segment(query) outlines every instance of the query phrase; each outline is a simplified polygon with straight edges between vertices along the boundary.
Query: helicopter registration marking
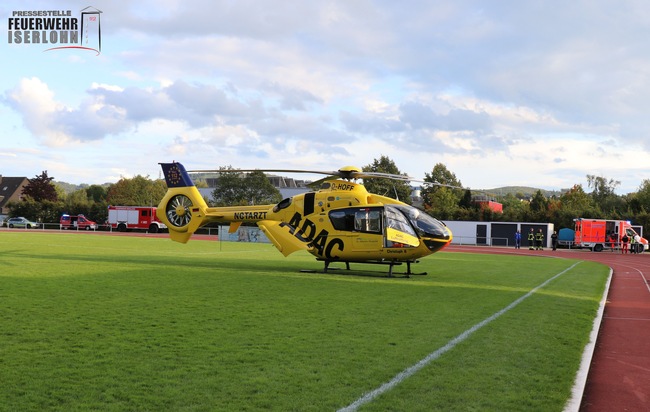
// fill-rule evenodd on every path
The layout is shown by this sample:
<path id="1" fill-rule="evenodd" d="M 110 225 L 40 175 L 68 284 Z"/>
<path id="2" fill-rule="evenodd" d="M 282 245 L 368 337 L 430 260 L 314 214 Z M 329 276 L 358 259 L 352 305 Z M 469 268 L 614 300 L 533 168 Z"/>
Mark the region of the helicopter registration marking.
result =
<path id="1" fill-rule="evenodd" d="M 310 243 L 316 250 L 318 255 L 330 259 L 338 259 L 340 256 L 333 256 L 335 247 L 341 253 L 344 249 L 345 244 L 342 239 L 335 237 L 328 239 L 329 232 L 323 228 L 317 235 L 316 232 L 317 228 L 315 223 L 308 218 L 303 219 L 302 215 L 296 212 L 288 223 L 284 222 L 280 223 L 280 226 L 288 226 L 289 232 L 299 240 L 305 243 Z"/>
<path id="2" fill-rule="evenodd" d="M 249 212 L 243 211 L 245 212 L 234 212 L 234 219 L 237 220 L 265 220 L 267 215 L 267 212 Z"/>
<path id="3" fill-rule="evenodd" d="M 338 191 L 336 190 L 343 191 L 352 191 L 356 185 L 345 183 L 332 182 L 330 187 L 332 191 Z"/>

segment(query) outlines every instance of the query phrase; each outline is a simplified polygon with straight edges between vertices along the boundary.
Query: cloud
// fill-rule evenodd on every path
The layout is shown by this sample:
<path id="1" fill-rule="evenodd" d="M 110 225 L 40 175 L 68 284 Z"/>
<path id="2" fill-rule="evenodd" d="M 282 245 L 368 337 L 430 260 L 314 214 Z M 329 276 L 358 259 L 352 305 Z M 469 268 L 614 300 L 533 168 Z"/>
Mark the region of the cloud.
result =
<path id="1" fill-rule="evenodd" d="M 103 99 L 87 99 L 76 109 L 69 108 L 62 103 L 56 101 L 54 94 L 44 82 L 37 78 L 22 78 L 16 88 L 7 92 L 3 99 L 7 104 L 22 115 L 24 125 L 33 135 L 38 137 L 48 146 L 61 146 L 71 141 L 84 141 L 100 139 L 111 133 L 121 133 L 131 125 L 125 122 L 123 110 L 119 107 L 104 104 Z"/>
<path id="2" fill-rule="evenodd" d="M 103 11 L 103 53 L 99 58 L 76 61 L 47 54 L 47 71 L 17 52 L 2 81 L 2 102 L 13 109 L 10 118 L 50 148 L 72 142 L 98 146 L 117 141 L 210 161 L 219 156 L 264 162 L 358 162 L 359 158 L 395 153 L 407 164 L 444 161 L 462 168 L 477 164 L 488 167 L 513 159 L 538 170 L 549 168 L 561 178 L 560 168 L 578 170 L 622 173 L 611 164 L 624 162 L 624 156 L 637 152 L 637 175 L 646 174 L 650 135 L 647 97 L 650 93 L 650 60 L 645 39 L 650 35 L 650 7 L 641 1 L 612 5 L 601 0 L 585 3 L 504 2 L 487 5 L 476 1 L 415 1 L 404 4 L 366 0 L 355 1 L 301 2 L 279 0 L 267 5 L 252 1 L 212 1 L 148 0 L 136 3 L 107 3 Z"/>

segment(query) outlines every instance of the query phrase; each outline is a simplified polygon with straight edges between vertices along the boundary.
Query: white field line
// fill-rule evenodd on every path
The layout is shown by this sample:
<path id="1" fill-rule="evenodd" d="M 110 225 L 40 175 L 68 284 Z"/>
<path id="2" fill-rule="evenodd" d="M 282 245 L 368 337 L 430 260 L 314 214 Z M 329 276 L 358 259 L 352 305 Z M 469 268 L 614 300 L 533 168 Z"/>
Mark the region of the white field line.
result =
<path id="1" fill-rule="evenodd" d="M 593 323 L 589 341 L 583 351 L 583 355 L 581 359 L 581 363 L 575 378 L 571 398 L 568 400 L 563 412 L 577 412 L 579 411 L 586 384 L 591 363 L 595 349 L 595 346 L 602 321 L 605 306 L 614 270 L 610 268 L 610 270 L 605 289 L 601 298 L 598 311 Z"/>
<path id="2" fill-rule="evenodd" d="M 463 332 L 451 340 L 445 345 L 431 353 L 415 364 L 399 373 L 388 382 L 367 393 L 346 407 L 339 409 L 339 412 L 350 412 L 355 411 L 363 405 L 372 401 L 379 396 L 395 387 L 403 381 L 413 375 L 433 361 L 437 359 L 471 336 L 472 334 L 509 311 L 552 281 L 572 269 L 582 261 L 579 261 L 571 266 L 548 279 L 536 287 L 501 310 L 497 312 Z"/>
<path id="3" fill-rule="evenodd" d="M 639 273 L 642 279 L 645 284 L 645 285 L 649 292 L 650 292 L 650 283 L 649 285 L 648 281 L 641 270 L 636 269 Z"/>

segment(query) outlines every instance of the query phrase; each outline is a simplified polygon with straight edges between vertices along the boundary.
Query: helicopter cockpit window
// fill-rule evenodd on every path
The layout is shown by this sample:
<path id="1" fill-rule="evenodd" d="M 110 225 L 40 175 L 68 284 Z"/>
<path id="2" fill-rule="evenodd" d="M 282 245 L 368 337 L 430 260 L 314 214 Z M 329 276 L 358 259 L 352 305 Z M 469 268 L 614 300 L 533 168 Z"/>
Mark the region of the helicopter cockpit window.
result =
<path id="1" fill-rule="evenodd" d="M 381 233 L 382 228 L 381 224 L 382 215 L 380 211 L 381 210 L 363 209 L 361 210 L 357 210 L 355 214 L 354 227 L 355 230 L 365 232 L 372 232 Z"/>
<path id="2" fill-rule="evenodd" d="M 273 211 L 277 213 L 279 211 L 286 208 L 291 205 L 292 201 L 292 198 L 285 198 L 276 205 L 274 206 Z"/>
<path id="3" fill-rule="evenodd" d="M 391 228 L 399 231 L 413 236 L 417 236 L 415 231 L 404 215 L 392 207 L 387 205 L 385 209 L 386 217 L 386 224 L 388 228 Z"/>
<path id="4" fill-rule="evenodd" d="M 337 230 L 353 231 L 377 233 L 382 233 L 382 222 L 383 216 L 381 208 L 365 208 L 361 209 L 355 208 L 348 208 L 350 209 L 336 210 L 329 212 L 329 217 L 333 227 Z"/>
<path id="5" fill-rule="evenodd" d="M 350 231 L 354 230 L 354 215 L 352 211 L 348 210 L 334 210 L 329 213 L 330 220 L 333 226 L 337 230 L 343 230 Z"/>

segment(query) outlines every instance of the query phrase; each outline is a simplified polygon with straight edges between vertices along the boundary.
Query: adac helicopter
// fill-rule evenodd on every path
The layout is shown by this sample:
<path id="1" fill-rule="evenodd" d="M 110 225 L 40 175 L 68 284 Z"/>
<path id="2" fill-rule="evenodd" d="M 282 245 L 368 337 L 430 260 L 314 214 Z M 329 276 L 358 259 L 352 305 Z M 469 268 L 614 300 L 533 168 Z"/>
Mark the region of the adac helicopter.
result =
<path id="1" fill-rule="evenodd" d="M 393 266 L 407 263 L 406 276 L 411 275 L 411 263 L 416 263 L 418 259 L 441 250 L 451 242 L 452 234 L 445 224 L 418 209 L 398 200 L 368 192 L 362 184 L 354 183 L 355 179 L 383 178 L 412 180 L 407 176 L 368 172 L 349 166 L 333 172 L 281 170 L 265 170 L 271 172 L 299 172 L 324 174 L 328 176 L 318 181 L 319 189 L 290 197 L 272 205 L 213 207 L 208 206 L 181 163 L 161 163 L 168 190 L 157 209 L 157 216 L 169 229 L 171 239 L 185 244 L 197 229 L 209 223 L 229 223 L 231 233 L 236 231 L 242 223 L 255 223 L 285 257 L 297 251 L 307 251 L 324 263 L 326 272 L 332 262 L 344 262 L 348 270 L 350 263 L 363 263 L 384 264 L 389 266 L 388 276 L 393 276 Z"/>

